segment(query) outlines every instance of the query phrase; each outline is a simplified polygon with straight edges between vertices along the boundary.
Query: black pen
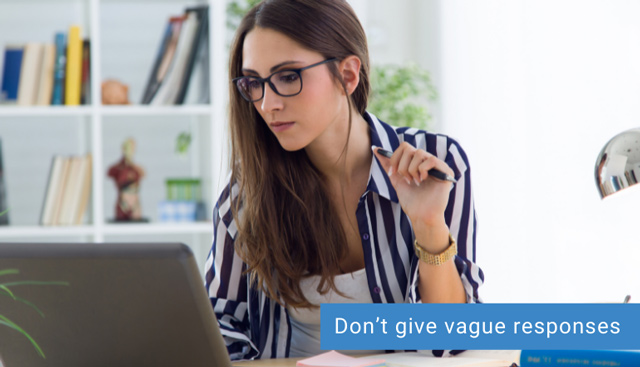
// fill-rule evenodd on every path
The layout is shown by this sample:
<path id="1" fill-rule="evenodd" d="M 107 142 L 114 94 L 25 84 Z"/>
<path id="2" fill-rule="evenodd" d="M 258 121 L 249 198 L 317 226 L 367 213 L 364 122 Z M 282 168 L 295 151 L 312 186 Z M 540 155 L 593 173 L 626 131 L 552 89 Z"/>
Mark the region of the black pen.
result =
<path id="1" fill-rule="evenodd" d="M 434 169 L 429 169 L 428 174 L 433 177 L 443 181 L 448 181 L 454 183 L 458 182 L 457 181 L 456 179 L 450 176 L 445 173 L 438 170 L 434 168 Z M 390 151 L 380 148 L 378 148 L 378 152 L 382 155 L 388 158 L 391 158 L 393 153 Z"/>

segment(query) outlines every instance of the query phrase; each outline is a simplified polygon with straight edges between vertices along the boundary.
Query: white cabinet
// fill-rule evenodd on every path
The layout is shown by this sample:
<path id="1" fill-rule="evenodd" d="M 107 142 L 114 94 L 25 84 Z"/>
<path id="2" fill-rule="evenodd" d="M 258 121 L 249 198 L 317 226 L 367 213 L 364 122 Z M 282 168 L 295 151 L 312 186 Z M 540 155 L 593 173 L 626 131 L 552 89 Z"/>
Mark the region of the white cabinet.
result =
<path id="1" fill-rule="evenodd" d="M 73 1 L 3 0 L 0 4 L 0 71 L 5 45 L 32 42 L 53 42 L 55 32 L 66 32 L 73 23 L 82 27 L 82 37 L 91 40 L 91 78 L 92 104 L 83 106 L 48 106 L 20 107 L 12 105 L 0 105 L 0 135 L 10 220 L 10 225 L 0 227 L 0 242 L 37 241 L 80 241 L 97 242 L 180 241 L 192 247 L 201 266 L 212 242 L 211 211 L 226 175 L 226 113 L 228 84 L 227 57 L 226 0 L 183 1 L 175 0 L 77 0 Z M 211 103 L 204 105 L 189 105 L 154 107 L 139 104 L 169 16 L 181 14 L 187 6 L 209 4 L 209 42 L 210 56 L 209 83 Z M 91 200 L 83 226 L 43 227 L 39 223 L 52 157 L 56 155 L 83 155 L 88 153 L 93 155 Z M 132 136 L 138 145 L 133 160 L 145 169 L 147 175 L 141 182 L 140 196 L 144 215 L 151 222 L 138 224 L 111 224 L 117 191 L 113 182 L 106 176 L 107 168 L 121 158 L 121 142 Z M 206 222 L 178 224 L 158 223 L 157 218 L 158 201 L 165 199 L 165 178 L 194 177 L 201 179 L 203 199 L 207 206 L 208 217 Z M 102 106 L 100 102 L 100 82 L 111 77 L 128 85 L 131 105 Z M 191 132 L 192 140 L 188 155 L 180 156 L 175 153 L 176 137 L 183 131 Z"/>

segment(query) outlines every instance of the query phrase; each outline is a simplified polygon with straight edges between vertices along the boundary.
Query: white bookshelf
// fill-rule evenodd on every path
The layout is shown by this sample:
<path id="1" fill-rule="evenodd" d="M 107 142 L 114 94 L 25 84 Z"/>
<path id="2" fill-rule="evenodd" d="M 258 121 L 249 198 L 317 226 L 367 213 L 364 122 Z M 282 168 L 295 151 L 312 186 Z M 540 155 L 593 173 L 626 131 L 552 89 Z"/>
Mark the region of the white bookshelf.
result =
<path id="1" fill-rule="evenodd" d="M 67 32 L 71 24 L 81 25 L 83 38 L 91 39 L 91 60 L 92 104 L 84 106 L 42 106 L 24 107 L 0 105 L 0 135 L 3 145 L 3 159 L 11 226 L 0 226 L 0 242 L 35 242 L 80 241 L 84 242 L 159 241 L 182 241 L 192 247 L 201 266 L 212 241 L 211 212 L 226 173 L 226 144 L 225 131 L 228 82 L 227 75 L 227 55 L 226 0 L 74 0 L 3 0 L 0 5 L 0 71 L 5 45 L 30 42 L 53 42 L 55 31 Z M 138 104 L 169 16 L 181 14 L 187 6 L 209 4 L 209 43 L 210 55 L 209 86 L 211 103 L 206 105 L 152 106 Z M 46 227 L 38 225 L 51 161 L 54 154 L 80 155 L 91 152 L 93 159 L 91 200 L 83 226 Z M 142 215 L 149 219 L 149 223 L 123 224 L 109 223 L 117 192 L 111 180 L 106 177 L 107 168 L 120 158 L 120 145 L 129 135 L 136 139 L 137 145 L 134 161 L 145 169 L 147 175 L 141 182 Z M 204 200 L 207 206 L 208 221 L 195 223 L 157 223 L 157 202 L 165 198 L 164 179 L 172 177 L 195 177 L 201 179 Z M 100 104 L 100 82 L 112 78 L 118 79 L 129 86 L 130 105 L 104 106 Z M 181 131 L 191 131 L 192 140 L 188 156 L 181 157 L 174 153 L 175 139 Z"/>
<path id="2" fill-rule="evenodd" d="M 71 107 L 59 106 L 44 106 L 22 107 L 7 105 L 0 105 L 0 118 L 19 117 L 38 117 L 61 116 L 90 116 L 92 113 L 92 107 L 88 106 L 75 106 Z"/>

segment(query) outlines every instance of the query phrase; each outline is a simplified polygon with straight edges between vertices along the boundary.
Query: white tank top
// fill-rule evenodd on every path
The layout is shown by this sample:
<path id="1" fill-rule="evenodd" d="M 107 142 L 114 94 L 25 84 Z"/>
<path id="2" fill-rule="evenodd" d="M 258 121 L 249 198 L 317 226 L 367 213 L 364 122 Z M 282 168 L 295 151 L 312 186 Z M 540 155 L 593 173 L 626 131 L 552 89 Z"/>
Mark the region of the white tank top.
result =
<path id="1" fill-rule="evenodd" d="M 318 306 L 322 303 L 373 303 L 369 290 L 365 268 L 353 272 L 335 276 L 334 280 L 337 288 L 349 297 L 344 297 L 332 290 L 322 296 L 317 290 L 320 279 L 319 275 L 309 277 L 302 280 L 300 285 L 304 295 L 310 303 Z M 292 331 L 290 351 L 290 357 L 304 357 L 316 355 L 325 352 L 320 349 L 320 308 L 301 308 L 297 309 L 287 306 L 290 318 Z M 373 354 L 384 353 L 384 351 L 373 350 L 341 350 L 340 352 L 346 354 Z"/>

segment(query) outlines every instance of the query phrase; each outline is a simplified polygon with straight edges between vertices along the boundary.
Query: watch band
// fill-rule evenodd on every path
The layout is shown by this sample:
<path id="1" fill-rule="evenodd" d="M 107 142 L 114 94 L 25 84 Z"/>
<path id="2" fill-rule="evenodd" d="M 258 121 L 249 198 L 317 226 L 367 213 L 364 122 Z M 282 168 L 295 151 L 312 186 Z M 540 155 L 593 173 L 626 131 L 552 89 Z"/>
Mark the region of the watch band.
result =
<path id="1" fill-rule="evenodd" d="M 432 254 L 428 252 L 424 249 L 418 244 L 417 240 L 414 241 L 414 249 L 415 253 L 419 260 L 431 265 L 441 265 L 443 264 L 452 258 L 457 254 L 457 246 L 456 242 L 449 233 L 449 246 L 445 250 L 438 254 Z"/>

